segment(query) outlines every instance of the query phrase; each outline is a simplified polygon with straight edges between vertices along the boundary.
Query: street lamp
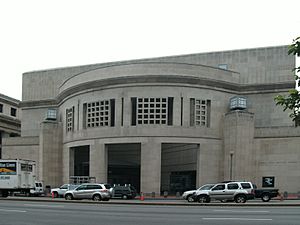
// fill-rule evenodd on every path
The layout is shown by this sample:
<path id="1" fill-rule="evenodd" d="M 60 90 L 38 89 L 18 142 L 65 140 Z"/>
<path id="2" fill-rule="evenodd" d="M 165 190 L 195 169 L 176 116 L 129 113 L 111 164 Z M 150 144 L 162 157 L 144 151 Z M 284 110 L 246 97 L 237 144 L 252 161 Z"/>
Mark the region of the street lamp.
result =
<path id="1" fill-rule="evenodd" d="M 230 151 L 230 180 L 232 180 L 233 170 L 233 159 L 234 151 Z"/>

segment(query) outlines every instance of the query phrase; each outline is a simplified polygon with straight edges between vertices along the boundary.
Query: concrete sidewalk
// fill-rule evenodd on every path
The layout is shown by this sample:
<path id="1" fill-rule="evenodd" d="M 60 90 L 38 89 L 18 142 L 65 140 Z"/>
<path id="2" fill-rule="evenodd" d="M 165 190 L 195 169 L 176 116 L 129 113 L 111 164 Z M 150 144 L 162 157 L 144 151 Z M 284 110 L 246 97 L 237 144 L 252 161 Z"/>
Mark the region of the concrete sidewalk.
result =
<path id="1" fill-rule="evenodd" d="M 145 198 L 143 201 L 137 198 L 132 200 L 112 199 L 108 201 L 95 202 L 91 200 L 74 200 L 68 201 L 63 198 L 39 197 L 19 197 L 11 196 L 7 198 L 0 198 L 0 200 L 21 201 L 47 202 L 68 203 L 75 203 L 98 204 L 112 204 L 143 205 L 158 205 L 181 206 L 229 206 L 233 207 L 236 206 L 240 207 L 251 206 L 292 206 L 300 206 L 300 199 L 289 199 L 285 200 L 273 199 L 269 202 L 263 202 L 259 199 L 249 200 L 245 203 L 238 204 L 234 202 L 224 203 L 218 202 L 220 201 L 216 201 L 209 203 L 190 203 L 185 200 L 178 198 L 170 198 L 172 197 L 166 198 Z"/>

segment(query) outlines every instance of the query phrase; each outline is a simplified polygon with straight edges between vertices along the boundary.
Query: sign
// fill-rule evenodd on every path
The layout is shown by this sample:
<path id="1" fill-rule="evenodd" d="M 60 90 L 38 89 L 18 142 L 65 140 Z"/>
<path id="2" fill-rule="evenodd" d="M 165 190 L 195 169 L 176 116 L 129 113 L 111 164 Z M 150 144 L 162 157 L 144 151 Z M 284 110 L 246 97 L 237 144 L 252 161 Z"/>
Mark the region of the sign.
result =
<path id="1" fill-rule="evenodd" d="M 16 167 L 16 162 L 1 162 L 0 165 L 0 175 L 15 175 L 17 174 L 16 170 L 17 172 Z"/>
<path id="2" fill-rule="evenodd" d="M 263 177 L 262 180 L 262 187 L 274 187 L 275 185 L 275 177 Z"/>

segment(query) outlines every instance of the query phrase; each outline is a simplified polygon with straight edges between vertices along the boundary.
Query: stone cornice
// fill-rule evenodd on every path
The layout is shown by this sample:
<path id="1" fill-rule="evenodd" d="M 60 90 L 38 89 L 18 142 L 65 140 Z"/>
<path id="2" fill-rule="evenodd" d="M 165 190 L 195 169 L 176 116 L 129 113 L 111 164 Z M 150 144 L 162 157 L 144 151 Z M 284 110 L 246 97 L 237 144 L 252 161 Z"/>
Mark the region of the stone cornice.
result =
<path id="1" fill-rule="evenodd" d="M 70 88 L 64 91 L 58 95 L 56 99 L 50 99 L 35 101 L 24 101 L 20 103 L 20 107 L 24 108 L 25 107 L 56 107 L 69 96 L 73 95 L 77 93 L 83 93 L 88 90 L 90 91 L 94 89 L 105 88 L 111 88 L 118 85 L 124 87 L 134 84 L 153 85 L 174 85 L 183 86 L 188 85 L 191 87 L 201 87 L 205 86 L 209 89 L 219 89 L 238 94 L 248 94 L 267 91 L 272 92 L 283 92 L 289 89 L 293 89 L 295 85 L 294 82 L 274 83 L 252 85 L 242 85 L 216 80 L 204 78 L 189 77 L 183 76 L 165 76 L 155 76 L 146 76 L 119 78 L 113 78 L 83 83 L 79 85 Z"/>

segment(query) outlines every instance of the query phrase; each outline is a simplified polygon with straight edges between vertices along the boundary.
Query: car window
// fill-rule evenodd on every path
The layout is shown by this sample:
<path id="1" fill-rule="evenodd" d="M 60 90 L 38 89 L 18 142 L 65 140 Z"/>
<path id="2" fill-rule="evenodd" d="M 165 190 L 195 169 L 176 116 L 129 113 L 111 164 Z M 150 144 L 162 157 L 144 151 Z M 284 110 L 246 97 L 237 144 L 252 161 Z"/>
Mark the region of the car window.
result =
<path id="1" fill-rule="evenodd" d="M 230 183 L 232 184 L 228 184 L 227 187 L 229 190 L 234 190 L 239 188 L 238 184 L 236 183 Z"/>
<path id="2" fill-rule="evenodd" d="M 62 189 L 67 189 L 68 187 L 68 185 L 63 185 L 59 188 Z"/>
<path id="3" fill-rule="evenodd" d="M 87 189 L 91 190 L 94 189 L 102 189 L 101 185 L 88 185 Z"/>
<path id="4" fill-rule="evenodd" d="M 241 186 L 245 189 L 250 189 L 251 187 L 250 183 L 241 183 Z"/>
<path id="5" fill-rule="evenodd" d="M 221 185 L 216 185 L 212 190 L 212 191 L 223 190 L 225 189 L 225 184 L 219 184 Z"/>
<path id="6" fill-rule="evenodd" d="M 199 190 L 209 190 L 215 185 L 205 185 L 201 187 L 200 186 Z"/>
<path id="7" fill-rule="evenodd" d="M 87 189 L 87 186 L 86 185 L 82 185 L 78 187 L 77 186 L 76 190 L 83 190 Z"/>

